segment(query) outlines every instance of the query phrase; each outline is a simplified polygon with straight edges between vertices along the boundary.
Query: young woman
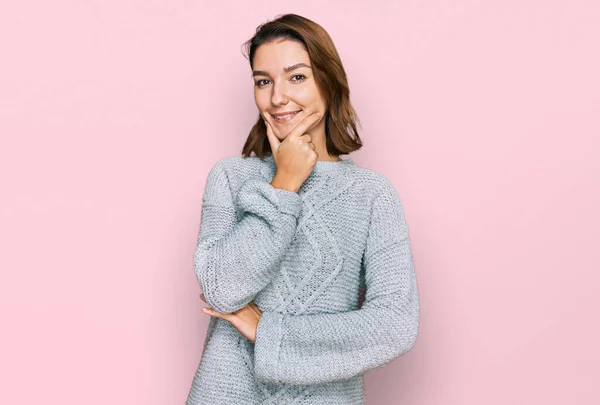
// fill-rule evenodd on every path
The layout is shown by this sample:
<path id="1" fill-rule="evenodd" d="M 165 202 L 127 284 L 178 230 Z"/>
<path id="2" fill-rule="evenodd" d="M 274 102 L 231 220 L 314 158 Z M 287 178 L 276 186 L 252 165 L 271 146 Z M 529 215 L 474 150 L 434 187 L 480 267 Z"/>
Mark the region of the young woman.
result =
<path id="1" fill-rule="evenodd" d="M 357 118 L 350 102 L 346 74 L 332 40 L 321 26 L 298 15 L 288 14 L 259 26 L 254 36 L 246 43 L 254 84 L 254 98 L 260 115 L 244 146 L 242 156 L 227 157 L 217 162 L 209 173 L 204 190 L 200 234 L 193 262 L 210 319 L 200 362 L 187 399 L 187 405 L 314 404 L 365 404 L 363 373 L 385 365 L 413 348 L 419 329 L 419 299 L 407 225 L 399 195 L 385 176 L 358 166 L 352 159 L 339 158 L 362 147 L 356 127 Z"/>

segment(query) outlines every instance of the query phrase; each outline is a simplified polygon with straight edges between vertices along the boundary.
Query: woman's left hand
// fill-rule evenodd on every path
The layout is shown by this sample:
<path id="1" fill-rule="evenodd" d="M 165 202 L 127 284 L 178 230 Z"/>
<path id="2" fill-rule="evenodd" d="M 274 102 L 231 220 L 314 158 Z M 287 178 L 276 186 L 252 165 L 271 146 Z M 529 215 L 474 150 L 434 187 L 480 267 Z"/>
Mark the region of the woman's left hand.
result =
<path id="1" fill-rule="evenodd" d="M 244 336 L 253 343 L 255 342 L 258 323 L 262 313 L 252 301 L 242 308 L 232 313 L 224 314 L 218 312 L 211 308 L 202 308 L 203 311 L 209 315 L 221 318 L 229 322 Z M 200 297 L 205 303 L 206 301 L 204 295 L 201 292 Z"/>

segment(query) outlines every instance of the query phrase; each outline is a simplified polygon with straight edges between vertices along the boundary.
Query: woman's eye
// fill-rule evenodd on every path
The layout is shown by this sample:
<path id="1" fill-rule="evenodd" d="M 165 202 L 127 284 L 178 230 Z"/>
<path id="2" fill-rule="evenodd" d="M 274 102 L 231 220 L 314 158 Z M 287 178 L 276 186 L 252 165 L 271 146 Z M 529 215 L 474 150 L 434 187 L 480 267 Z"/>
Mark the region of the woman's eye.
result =
<path id="1" fill-rule="evenodd" d="M 299 82 L 303 81 L 303 80 L 307 77 L 301 74 L 297 74 L 299 75 L 295 75 L 291 78 L 301 78 L 295 81 Z"/>
<path id="2" fill-rule="evenodd" d="M 263 79 L 261 80 L 259 80 L 255 82 L 255 86 L 258 87 L 262 87 L 266 84 L 262 82 L 266 82 L 269 80 Z"/>

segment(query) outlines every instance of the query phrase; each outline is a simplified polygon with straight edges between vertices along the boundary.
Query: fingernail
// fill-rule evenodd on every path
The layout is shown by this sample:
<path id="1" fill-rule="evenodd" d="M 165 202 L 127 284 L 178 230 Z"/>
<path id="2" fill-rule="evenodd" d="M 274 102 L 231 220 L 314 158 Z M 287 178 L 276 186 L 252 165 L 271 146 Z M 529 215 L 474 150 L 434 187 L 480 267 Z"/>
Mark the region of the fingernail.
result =
<path id="1" fill-rule="evenodd" d="M 201 308 L 203 312 L 207 312 L 207 309 L 203 307 L 204 308 Z"/>

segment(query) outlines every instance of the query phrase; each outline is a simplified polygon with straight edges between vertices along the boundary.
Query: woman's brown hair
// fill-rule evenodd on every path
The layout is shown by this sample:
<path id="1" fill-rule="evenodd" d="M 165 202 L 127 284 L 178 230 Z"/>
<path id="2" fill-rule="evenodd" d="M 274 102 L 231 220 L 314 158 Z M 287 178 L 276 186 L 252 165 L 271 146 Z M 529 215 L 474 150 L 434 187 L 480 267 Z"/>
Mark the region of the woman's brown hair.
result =
<path id="1" fill-rule="evenodd" d="M 249 60 L 252 70 L 255 53 L 259 46 L 274 40 L 283 39 L 295 40 L 302 44 L 309 56 L 314 74 L 316 84 L 325 101 L 327 108 L 325 120 L 326 147 L 329 154 L 335 156 L 344 155 L 362 148 L 362 143 L 356 126 L 361 124 L 350 101 L 350 92 L 345 71 L 338 53 L 330 36 L 320 25 L 304 17 L 294 14 L 286 14 L 265 23 L 257 27 L 255 35 L 244 43 L 245 48 L 245 57 Z M 242 156 L 249 157 L 253 151 L 260 159 L 272 154 L 271 148 L 266 135 L 266 127 L 261 114 L 251 130 L 242 150 Z"/>

